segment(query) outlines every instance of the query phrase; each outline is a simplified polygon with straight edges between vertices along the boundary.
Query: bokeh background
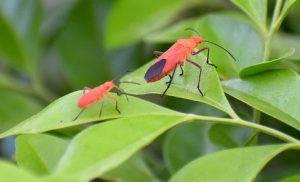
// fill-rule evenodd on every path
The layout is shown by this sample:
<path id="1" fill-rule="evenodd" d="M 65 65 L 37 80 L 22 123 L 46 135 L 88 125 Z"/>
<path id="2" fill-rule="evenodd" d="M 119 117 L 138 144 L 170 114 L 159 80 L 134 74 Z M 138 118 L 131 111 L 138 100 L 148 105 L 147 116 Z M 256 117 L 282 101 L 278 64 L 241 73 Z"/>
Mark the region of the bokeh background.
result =
<path id="1" fill-rule="evenodd" d="M 143 1 L 133 0 L 43 0 L 0 0 L 0 132 L 4 131 L 36 113 L 57 98 L 86 86 L 93 87 L 112 79 L 116 76 L 129 70 L 134 70 L 154 58 L 152 54 L 153 50 L 166 50 L 170 44 L 148 42 L 147 36 L 164 30 L 173 25 L 190 18 L 205 16 L 212 13 L 236 13 L 243 18 L 247 18 L 240 10 L 227 0 L 147 0 Z M 143 152 L 147 163 L 157 176 L 164 179 L 188 161 L 196 157 L 213 151 L 243 145 L 236 141 L 220 143 L 218 139 L 213 139 L 213 132 L 224 132 L 219 125 L 203 124 L 183 124 L 173 129 L 157 140 Z M 176 110 L 212 116 L 225 116 L 225 114 L 207 105 L 166 97 L 162 98 L 156 95 L 142 96 L 144 98 Z M 263 179 L 271 179 L 293 173 L 300 170 L 299 156 L 292 151 L 284 153 L 270 164 L 263 173 Z M 286 18 L 283 23 L 280 32 L 291 45 L 296 48 L 296 57 L 300 48 L 300 7 L 296 6 Z M 1 140 L 0 151 L 1 156 L 5 158 L 13 158 L 14 150 L 14 138 Z M 275 119 L 263 114 L 264 124 L 277 128 L 293 135 L 297 135 L 293 129 L 278 122 L 269 122 Z M 252 117 L 252 109 L 246 105 L 232 98 L 229 98 L 239 113 L 245 118 Z M 162 155 L 170 151 L 176 157 L 180 156 L 178 164 L 171 164 L 168 160 L 164 163 Z M 239 138 L 248 131 L 232 129 L 228 125 L 223 136 L 234 135 Z M 173 152 L 170 148 L 161 150 L 166 142 L 170 146 L 176 146 Z M 280 51 L 282 47 L 279 40 L 274 46 L 274 50 Z M 263 136 L 260 142 L 264 143 L 274 139 Z M 295 61 L 292 66 L 300 72 L 300 65 Z M 270 0 L 269 7 L 271 11 L 274 6 L 274 2 Z M 268 17 L 273 13 L 269 10 Z M 199 141 L 192 139 L 197 137 Z M 288 169 L 280 173 L 284 168 Z"/>

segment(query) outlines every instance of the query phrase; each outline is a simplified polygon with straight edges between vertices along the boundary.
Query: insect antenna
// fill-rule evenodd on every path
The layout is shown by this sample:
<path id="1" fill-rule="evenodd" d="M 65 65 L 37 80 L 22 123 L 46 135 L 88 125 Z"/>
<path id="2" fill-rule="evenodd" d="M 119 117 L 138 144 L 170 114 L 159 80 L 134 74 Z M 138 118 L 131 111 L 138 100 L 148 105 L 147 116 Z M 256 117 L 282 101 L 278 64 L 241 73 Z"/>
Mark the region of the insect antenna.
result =
<path id="1" fill-rule="evenodd" d="M 139 83 L 132 81 L 118 81 L 116 86 L 115 87 L 117 91 L 118 96 L 119 95 L 123 94 L 125 95 L 127 100 L 128 100 L 128 95 L 132 95 L 128 93 L 127 93 L 122 89 L 118 86 L 117 85 L 121 84 L 119 83 L 123 83 L 127 84 L 125 83 L 140 85 Z M 113 80 L 116 84 L 116 81 L 114 80 L 119 80 L 120 77 L 127 73 L 132 72 L 132 70 L 127 70 L 129 71 L 126 71 L 123 73 L 117 75 Z"/>
<path id="2" fill-rule="evenodd" d="M 112 79 L 115 83 L 116 81 L 117 80 L 118 80 L 124 75 L 130 72 L 132 72 L 132 70 L 128 70 L 126 71 L 118 74 Z"/>
<path id="3" fill-rule="evenodd" d="M 211 41 L 205 40 L 203 41 L 206 42 L 216 46 L 222 49 L 229 54 L 234 61 L 238 61 L 236 59 L 228 50 L 221 46 Z"/>
<path id="4" fill-rule="evenodd" d="M 216 46 L 222 49 L 230 55 L 234 61 L 237 61 L 235 57 L 226 49 L 220 45 L 211 41 L 205 40 L 203 41 L 206 42 Z M 199 36 L 200 36 L 199 32 L 196 30 L 192 28 L 186 28 L 185 31 L 189 30 L 195 33 Z"/>
<path id="5" fill-rule="evenodd" d="M 200 34 L 196 29 L 192 28 L 190 28 L 190 27 L 183 30 L 187 31 L 188 31 L 188 30 L 193 32 L 197 34 L 199 37 L 200 35 Z"/>
<path id="6" fill-rule="evenodd" d="M 119 86 L 115 86 L 115 87 L 117 91 L 117 95 L 125 94 L 123 95 L 125 95 L 127 100 L 128 100 L 128 95 L 133 95 L 126 92 L 121 88 Z M 139 83 L 130 81 L 121 81 L 118 83 L 128 83 L 132 84 L 141 85 Z"/>

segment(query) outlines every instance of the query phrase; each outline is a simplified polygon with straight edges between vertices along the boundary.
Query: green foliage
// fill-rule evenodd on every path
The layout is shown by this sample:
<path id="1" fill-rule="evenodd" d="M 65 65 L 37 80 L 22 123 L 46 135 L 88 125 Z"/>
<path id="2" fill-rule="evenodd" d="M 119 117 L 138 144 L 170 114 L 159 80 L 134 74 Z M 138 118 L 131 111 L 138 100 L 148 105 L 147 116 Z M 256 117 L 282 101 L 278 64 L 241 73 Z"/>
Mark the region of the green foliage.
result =
<path id="1" fill-rule="evenodd" d="M 21 135 L 17 137 L 16 142 L 16 160 L 19 166 L 26 169 L 36 172 L 38 174 L 46 174 L 52 172 L 53 168 L 55 167 L 58 160 L 64 152 L 69 143 L 68 140 L 63 139 L 49 135 L 45 134 L 35 134 L 31 135 Z"/>
<path id="2" fill-rule="evenodd" d="M 170 182 L 178 182 L 183 181 L 188 178 L 190 182 L 200 181 L 214 181 L 218 182 L 243 181 L 253 181 L 257 174 L 261 169 L 265 165 L 274 157 L 283 151 L 290 148 L 295 147 L 294 145 L 271 145 L 267 146 L 261 146 L 241 148 L 226 150 L 212 154 L 206 156 L 196 160 L 187 165 L 183 168 L 171 178 Z M 214 175 L 216 171 L 218 171 L 218 175 Z"/>
<path id="3" fill-rule="evenodd" d="M 184 116 L 161 116 L 144 116 L 141 121 L 141 117 L 133 117 L 115 120 L 103 124 L 101 123 L 89 128 L 78 134 L 70 144 L 69 148 L 62 157 L 56 169 L 56 172 L 62 174 L 79 175 L 80 178 L 85 179 L 92 179 L 115 167 L 127 159 L 139 149 L 152 141 L 156 137 L 171 127 L 185 120 Z M 123 136 L 127 135 L 127 137 Z"/>
<path id="4" fill-rule="evenodd" d="M 299 130 L 300 130 L 300 115 L 297 106 L 300 102 L 300 100 L 298 88 L 300 88 L 300 79 L 298 74 L 290 70 L 273 70 L 256 75 L 247 78 L 241 79 L 235 79 L 223 82 L 226 93 L 231 95 L 266 113 L 279 119 L 283 122 Z M 284 100 L 278 99 L 280 98 L 284 98 Z"/>
<path id="5" fill-rule="evenodd" d="M 1 42 L 0 47 L 0 51 L 9 59 L 5 59 L 16 67 L 30 73 L 35 73 L 37 70 L 36 64 L 38 60 L 39 38 L 39 33 L 41 14 L 41 6 L 40 1 L 31 0 L 27 1 L 28 2 L 4 0 L 0 2 L 0 24 L 1 28 L 0 37 Z"/>
<path id="6" fill-rule="evenodd" d="M 300 18 L 299 11 L 292 11 L 300 2 L 296 0 L 278 0 L 274 3 L 266 0 L 230 0 L 232 2 L 192 0 L 153 0 L 143 1 L 125 0 L 111 1 L 105 0 L 75 1 L 1 0 L 0 5 L 0 94 L 1 98 L 0 113 L 0 137 L 4 140 L 1 151 L 7 147 L 8 137 L 16 136 L 14 158 L 10 160 L 16 164 L 0 161 L 0 181 L 9 181 L 82 182 L 96 180 L 135 182 L 140 181 L 239 181 L 268 180 L 273 170 L 279 167 L 283 170 L 275 175 L 283 182 L 299 181 L 300 165 L 287 162 L 274 164 L 270 162 L 275 158 L 285 159 L 281 154 L 288 150 L 296 150 L 290 157 L 299 159 L 300 139 L 299 91 L 300 53 L 300 32 L 287 20 Z M 147 83 L 144 79 L 145 72 L 154 61 L 151 52 L 155 50 L 164 51 L 178 39 L 196 35 L 191 31 L 183 31 L 187 28 L 195 28 L 203 38 L 221 45 L 235 56 L 237 63 L 223 50 L 206 42 L 198 46 L 198 50 L 206 46 L 210 48 L 209 61 L 217 65 L 217 69 L 207 64 L 207 51 L 188 58 L 202 66 L 200 88 L 205 96 L 201 96 L 197 88 L 199 69 L 190 63 L 183 64 L 184 74 L 180 76 L 180 69 L 176 70 L 173 82 L 165 97 L 159 97 L 166 88 L 167 76 L 154 83 Z M 119 79 L 124 82 L 119 85 L 128 94 L 128 101 L 125 95 L 107 94 L 117 98 L 120 114 L 115 110 L 116 102 L 108 97 L 89 107 L 74 121 L 75 116 L 82 110 L 76 104 L 83 91 L 73 91 L 86 85 L 92 87 L 113 79 L 117 83 Z M 101 101 L 104 105 L 100 116 Z M 130 81 L 138 84 L 123 83 Z"/>
<path id="7" fill-rule="evenodd" d="M 117 1 L 113 6 L 109 15 L 108 20 L 106 41 L 106 45 L 111 48 L 122 46 L 136 42 L 148 33 L 161 27 L 165 25 L 172 20 L 175 15 L 183 9 L 190 3 L 190 0 L 166 0 L 162 1 L 158 0 L 144 1 L 126 0 L 121 1 Z"/>
<path id="8" fill-rule="evenodd" d="M 69 16 L 64 26 L 66 26 L 59 35 L 55 43 L 64 65 L 65 76 L 70 80 L 72 86 L 76 88 L 82 88 L 86 84 L 91 85 L 95 83 L 102 82 L 108 79 L 111 72 L 111 64 L 108 60 L 108 56 L 104 49 L 104 40 L 103 30 L 100 28 L 103 21 L 97 13 L 103 9 L 104 2 L 100 2 L 95 0 L 92 0 L 87 2 L 81 1 L 73 7 L 73 9 L 69 12 Z M 104 15 L 104 12 L 99 15 Z M 88 51 L 81 51 L 86 50 Z"/>
<path id="9" fill-rule="evenodd" d="M 267 24 L 266 26 L 267 20 L 267 0 L 231 0 L 231 2 L 232 2 L 238 6 L 242 10 L 257 24 L 262 31 L 267 31 Z"/>
<path id="10" fill-rule="evenodd" d="M 296 176 L 292 176 L 282 180 L 279 182 L 296 182 L 300 180 L 300 175 L 294 175 Z"/>
<path id="11" fill-rule="evenodd" d="M 153 182 L 158 181 L 152 174 L 150 170 L 140 154 L 138 153 L 117 167 L 116 169 L 112 170 L 105 174 L 103 178 L 113 181 L 121 180 L 125 182 L 136 181 Z"/>
<path id="12" fill-rule="evenodd" d="M 0 167 L 1 171 L 0 178 L 1 181 L 13 181 L 20 182 L 25 180 L 28 181 L 37 182 L 39 181 L 35 176 L 24 170 L 19 169 L 16 165 L 15 167 L 14 165 L 7 162 L 1 161 L 0 163 Z"/>

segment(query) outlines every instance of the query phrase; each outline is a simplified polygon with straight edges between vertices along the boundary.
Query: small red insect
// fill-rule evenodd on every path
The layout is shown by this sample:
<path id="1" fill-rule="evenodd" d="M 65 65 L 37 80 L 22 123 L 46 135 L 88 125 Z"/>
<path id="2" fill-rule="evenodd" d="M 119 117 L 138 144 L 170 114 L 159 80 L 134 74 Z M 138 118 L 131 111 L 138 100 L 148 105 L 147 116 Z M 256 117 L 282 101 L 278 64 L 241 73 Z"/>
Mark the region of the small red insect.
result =
<path id="1" fill-rule="evenodd" d="M 150 67 L 145 74 L 144 79 L 148 82 L 154 82 L 159 80 L 168 75 L 170 79 L 167 83 L 167 87 L 163 93 L 162 96 L 166 93 L 170 86 L 172 82 L 177 67 L 179 66 L 181 70 L 180 76 L 184 75 L 183 74 L 183 70 L 182 66 L 186 60 L 187 61 L 197 67 L 200 71 L 199 76 L 197 87 L 198 90 L 203 97 L 203 94 L 200 88 L 200 81 L 202 69 L 201 65 L 195 62 L 188 59 L 189 55 L 196 55 L 203 51 L 207 50 L 207 56 L 206 63 L 217 68 L 217 66 L 209 62 L 209 48 L 205 47 L 195 52 L 195 48 L 203 42 L 207 42 L 217 46 L 221 48 L 227 52 L 234 60 L 236 60 L 230 52 L 221 46 L 217 44 L 210 41 L 205 40 L 199 36 L 195 36 L 190 38 L 177 40 L 176 43 L 171 46 L 166 52 L 154 51 L 155 55 L 159 56 L 154 63 Z M 199 34 L 196 30 L 189 28 L 185 30 L 190 30 L 195 32 Z M 173 71 L 172 76 L 170 73 Z"/>
<path id="2" fill-rule="evenodd" d="M 108 96 L 108 92 L 115 88 L 116 88 L 118 92 L 125 94 L 125 95 L 128 101 L 127 94 L 120 88 L 111 80 L 112 81 L 108 81 L 92 89 L 87 87 L 84 87 L 84 92 L 79 99 L 77 104 L 79 108 L 83 109 L 79 112 L 79 113 L 73 120 L 73 121 L 77 119 L 85 109 L 96 103 L 98 101 L 100 101 L 106 96 L 111 99 L 115 101 L 116 103 L 115 109 L 116 109 L 118 113 L 121 113 L 119 109 L 118 108 L 118 102 L 117 97 L 116 97 L 109 95 Z M 99 117 L 101 116 L 103 105 L 104 102 L 102 101 L 101 108 L 100 107 Z"/>

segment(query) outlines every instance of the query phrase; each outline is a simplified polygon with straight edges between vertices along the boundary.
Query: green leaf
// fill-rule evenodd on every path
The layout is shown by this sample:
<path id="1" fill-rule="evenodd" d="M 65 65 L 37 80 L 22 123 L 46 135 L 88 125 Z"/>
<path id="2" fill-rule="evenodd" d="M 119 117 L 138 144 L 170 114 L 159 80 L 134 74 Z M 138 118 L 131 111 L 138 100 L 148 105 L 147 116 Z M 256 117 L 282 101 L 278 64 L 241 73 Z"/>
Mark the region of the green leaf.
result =
<path id="1" fill-rule="evenodd" d="M 251 66 L 245 68 L 240 71 L 240 77 L 245 77 L 253 75 L 266 71 L 274 69 L 279 69 L 284 67 L 283 61 L 284 63 L 285 59 L 293 55 L 295 51 L 295 49 L 290 49 L 290 50 L 280 57 L 276 59 L 266 62 L 255 64 Z"/>
<path id="2" fill-rule="evenodd" d="M 292 176 L 291 176 L 279 181 L 280 182 L 299 182 L 300 180 L 300 174 Z"/>
<path id="3" fill-rule="evenodd" d="M 285 0 L 284 3 L 283 7 L 281 11 L 280 18 L 283 19 L 289 12 L 298 2 L 299 5 L 299 1 L 297 0 Z"/>
<path id="4" fill-rule="evenodd" d="M 159 28 L 160 28 L 170 22 L 181 10 L 186 8 L 191 2 L 184 0 L 166 0 L 162 1 L 158 0 L 145 1 L 127 0 L 120 1 L 116 1 L 113 6 L 109 13 L 108 19 L 106 39 L 106 43 L 107 47 L 111 48 L 115 48 L 129 44 L 131 44 L 137 41 L 150 32 Z"/>
<path id="5" fill-rule="evenodd" d="M 22 182 L 26 181 L 35 182 L 40 182 L 40 180 L 31 174 L 26 171 L 21 169 L 14 165 L 7 162 L 4 162 L 3 160 L 1 161 L 0 162 L 0 181 L 7 182 L 11 181 L 14 182 Z"/>
<path id="6" fill-rule="evenodd" d="M 192 160 L 200 156 L 213 151 L 215 151 L 220 148 L 212 144 L 209 139 L 207 134 L 209 129 L 212 124 L 210 123 L 204 123 L 193 122 L 181 124 L 173 128 L 168 132 L 164 138 L 162 150 L 163 150 L 163 158 L 169 173 L 173 174 L 179 169 Z M 177 104 L 179 99 L 171 99 L 170 107 L 176 105 L 176 109 L 183 110 L 187 113 L 196 113 L 202 115 L 209 116 L 222 117 L 226 117 L 225 113 L 218 110 L 205 104 L 193 103 L 189 102 Z"/>
<path id="7" fill-rule="evenodd" d="M 69 80 L 71 84 L 74 88 L 82 88 L 85 86 L 95 86 L 100 82 L 110 79 L 111 71 L 111 64 L 105 51 L 103 45 L 103 31 L 101 27 L 103 23 L 104 19 L 102 18 L 105 14 L 105 1 L 91 0 L 89 1 L 78 1 L 69 14 L 68 20 L 64 25 L 55 43 L 63 62 L 63 72 Z"/>
<path id="8" fill-rule="evenodd" d="M 164 160 L 168 169 L 170 173 L 174 173 L 186 164 L 196 158 L 203 155 L 216 150 L 215 146 L 211 144 L 207 136 L 207 131 L 211 125 L 210 123 L 184 123 L 184 124 L 177 126 L 167 133 L 163 145 L 163 154 Z"/>
<path id="9" fill-rule="evenodd" d="M 16 142 L 16 160 L 19 166 L 20 167 L 34 172 L 37 174 L 45 174 L 50 173 L 65 150 L 67 146 L 69 141 L 61 138 L 45 134 L 33 134 L 29 135 L 21 135 L 17 137 Z"/>
<path id="10" fill-rule="evenodd" d="M 0 96 L 2 104 L 0 104 L 0 132 L 2 132 L 16 125 L 26 118 L 39 111 L 42 107 L 40 103 L 39 103 L 35 100 L 29 97 L 19 93 L 10 90 L 0 89 Z"/>
<path id="11" fill-rule="evenodd" d="M 10 1 L 12 0 L 2 0 L 0 3 L 0 54 L 4 55 L 9 63 L 16 67 L 27 71 L 31 73 L 35 73 L 37 68 L 37 64 L 39 51 L 39 33 L 41 14 L 41 5 L 40 1 L 36 0 L 30 0 L 26 1 L 18 0 Z"/>
<path id="12" fill-rule="evenodd" d="M 158 181 L 153 175 L 148 167 L 145 163 L 142 156 L 138 153 L 116 168 L 103 175 L 104 178 L 109 180 L 110 181 L 132 182 L 136 181 L 136 182 L 140 181 L 147 182 L 154 182 Z"/>
<path id="13" fill-rule="evenodd" d="M 72 176 L 56 175 L 58 176 L 54 175 L 50 175 L 52 176 L 45 176 L 41 178 L 41 181 L 46 182 L 87 182 L 84 180 L 82 180 Z"/>
<path id="14" fill-rule="evenodd" d="M 206 57 L 198 55 L 190 59 L 202 65 L 202 73 L 200 87 L 205 96 L 201 96 L 197 88 L 199 69 L 188 63 L 184 65 L 184 75 L 179 77 L 180 71 L 179 67 L 173 81 L 173 82 L 170 88 L 167 92 L 166 95 L 197 101 L 206 103 L 223 111 L 230 115 L 230 116 L 235 117 L 235 114 L 228 102 L 221 87 L 219 79 L 214 67 L 211 66 L 205 63 Z M 139 83 L 141 85 L 131 84 L 121 84 L 123 89 L 127 92 L 133 94 L 162 94 L 166 88 L 166 83 L 169 79 L 168 76 L 154 83 L 147 83 L 144 79 L 144 75 L 146 71 L 150 66 L 154 62 L 149 62 L 149 63 L 123 77 L 121 81 L 131 81 Z"/>
<path id="15" fill-rule="evenodd" d="M 255 30 L 243 21 L 241 17 L 237 15 L 216 14 L 212 14 L 203 17 L 184 21 L 173 26 L 165 30 L 150 35 L 146 37 L 147 41 L 159 43 L 161 42 L 174 43 L 177 39 L 189 37 L 196 34 L 190 31 L 184 31 L 185 28 L 191 27 L 198 31 L 203 38 L 216 43 L 222 46 L 232 53 L 237 60 L 235 63 L 232 58 L 223 50 L 213 45 L 204 42 L 200 47 L 207 46 L 210 48 L 210 60 L 219 67 L 217 70 L 221 77 L 221 78 L 226 79 L 234 77 L 238 77 L 239 70 L 250 65 L 261 62 L 263 58 L 263 45 L 259 35 Z"/>
<path id="16" fill-rule="evenodd" d="M 267 0 L 231 0 L 231 2 L 238 6 L 241 9 L 258 25 L 261 29 L 261 30 L 265 31 L 267 30 L 266 26 L 267 12 Z"/>
<path id="17" fill-rule="evenodd" d="M 295 49 L 295 50 L 294 54 L 289 57 L 289 59 L 298 60 L 300 59 L 300 36 L 295 34 L 289 34 L 280 32 L 280 33 L 275 34 L 272 45 L 272 56 L 276 58 L 276 57 L 280 57 L 288 52 L 292 51 L 291 50 L 291 49 Z"/>
<path id="18" fill-rule="evenodd" d="M 118 97 L 119 103 L 120 115 L 115 109 L 115 103 L 110 99 L 104 98 L 105 103 L 103 109 L 101 117 L 99 119 L 100 103 L 94 105 L 87 109 L 76 121 L 72 121 L 81 110 L 77 107 L 77 101 L 81 94 L 82 96 L 82 91 L 78 91 L 67 95 L 57 100 L 35 115 L 20 123 L 20 124 L 1 134 L 0 133 L 0 138 L 18 134 L 31 133 L 38 133 L 73 126 L 79 125 L 85 123 L 102 120 L 105 120 L 122 117 L 142 116 L 146 115 L 167 114 L 177 114 L 179 113 L 159 106 L 143 100 L 133 97 L 129 97 L 129 100 L 127 101 L 125 96 Z"/>
<path id="19" fill-rule="evenodd" d="M 203 156 L 209 153 L 224 149 L 231 147 L 235 147 L 243 145 L 248 138 L 251 133 L 248 131 L 252 131 L 247 128 L 228 126 L 218 124 L 204 123 L 185 123 L 173 128 L 166 136 L 163 145 L 163 154 L 164 160 L 168 169 L 172 173 L 174 173 L 189 162 L 197 158 L 198 157 Z"/>
<path id="20" fill-rule="evenodd" d="M 210 139 L 213 144 L 221 146 L 224 148 L 230 148 L 239 146 L 243 146 L 248 140 L 251 136 L 252 133 L 250 129 L 249 128 L 233 126 L 230 126 L 218 124 L 213 124 L 209 130 L 208 134 Z"/>
<path id="21" fill-rule="evenodd" d="M 298 108 L 300 101 L 299 89 L 300 87 L 300 79 L 298 74 L 290 70 L 273 70 L 275 71 L 270 71 L 253 76 L 242 79 L 235 79 L 223 82 L 224 90 L 230 95 L 240 100 L 257 109 L 270 115 L 295 128 L 300 130 L 300 114 Z"/>
<path id="22" fill-rule="evenodd" d="M 267 145 L 261 146 L 239 148 L 226 150 L 207 155 L 196 160 L 195 160 L 184 167 L 171 178 L 170 182 L 182 182 L 189 178 L 189 182 L 204 181 L 224 182 L 241 181 L 253 181 L 261 169 L 273 158 L 280 153 L 295 146 L 296 145 Z"/>
<path id="23" fill-rule="evenodd" d="M 78 134 L 71 142 L 66 152 L 60 161 L 56 171 L 57 174 L 77 175 L 80 179 L 90 180 L 116 167 L 143 147 L 147 145 L 158 136 L 163 133 L 168 129 L 186 120 L 185 115 L 150 115 L 150 116 L 123 118 L 95 125 Z"/>

